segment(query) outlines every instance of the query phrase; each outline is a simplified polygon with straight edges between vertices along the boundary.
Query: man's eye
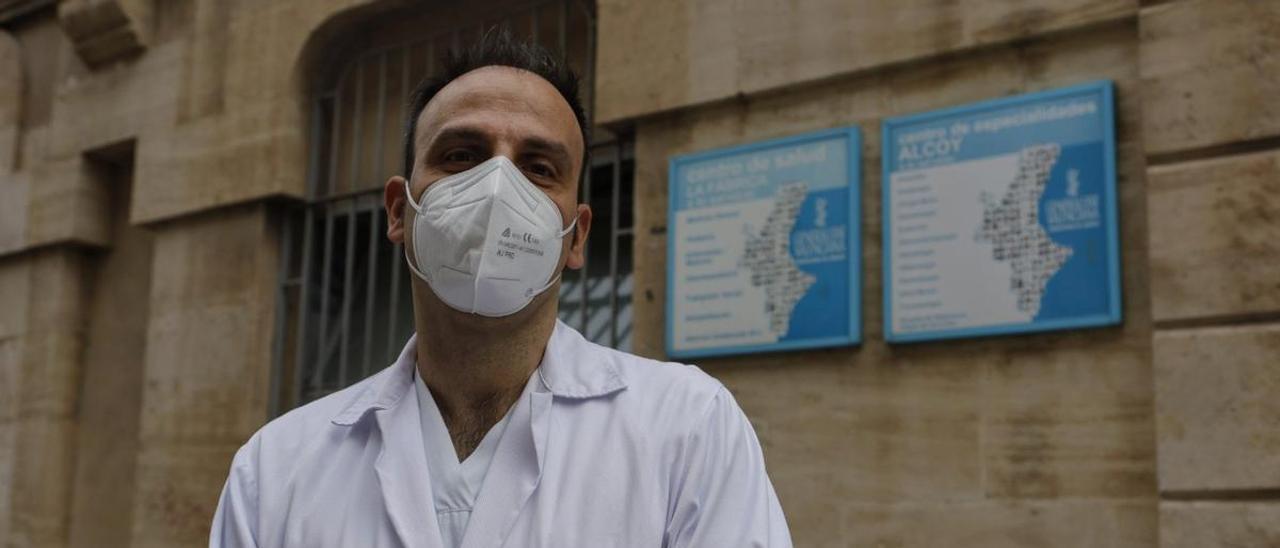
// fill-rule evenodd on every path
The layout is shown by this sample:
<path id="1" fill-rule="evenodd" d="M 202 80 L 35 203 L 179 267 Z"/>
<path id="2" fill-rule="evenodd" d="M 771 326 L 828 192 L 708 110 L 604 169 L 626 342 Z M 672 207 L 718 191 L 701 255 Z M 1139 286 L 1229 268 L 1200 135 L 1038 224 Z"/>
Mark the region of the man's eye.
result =
<path id="1" fill-rule="evenodd" d="M 478 155 L 468 150 L 455 150 L 447 153 L 444 157 L 444 161 L 450 163 L 473 163 L 478 161 Z"/>
<path id="2" fill-rule="evenodd" d="M 548 178 L 554 177 L 555 174 L 553 169 L 548 165 L 543 163 L 531 163 L 525 165 L 524 170 L 526 173 L 537 177 Z"/>

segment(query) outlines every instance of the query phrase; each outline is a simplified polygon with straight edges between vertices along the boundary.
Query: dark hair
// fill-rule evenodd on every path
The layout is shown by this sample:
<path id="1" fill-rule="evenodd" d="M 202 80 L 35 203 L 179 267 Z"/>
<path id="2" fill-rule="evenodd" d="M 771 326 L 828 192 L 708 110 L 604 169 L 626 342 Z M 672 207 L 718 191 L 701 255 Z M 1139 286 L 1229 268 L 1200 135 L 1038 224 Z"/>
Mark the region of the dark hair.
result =
<path id="1" fill-rule="evenodd" d="M 430 100 L 449 83 L 467 73 L 486 66 L 504 66 L 528 71 L 544 79 L 554 87 L 569 105 L 581 129 L 584 146 L 582 174 L 587 170 L 586 158 L 589 141 L 589 132 L 584 109 L 578 91 L 579 77 L 569 67 L 564 58 L 535 43 L 517 40 L 506 27 L 494 27 L 483 33 L 479 40 L 469 47 L 448 51 L 442 61 L 443 71 L 436 75 L 430 75 L 419 83 L 410 97 L 405 123 L 404 144 L 404 177 L 411 178 L 415 155 L 415 135 L 418 118 Z"/>

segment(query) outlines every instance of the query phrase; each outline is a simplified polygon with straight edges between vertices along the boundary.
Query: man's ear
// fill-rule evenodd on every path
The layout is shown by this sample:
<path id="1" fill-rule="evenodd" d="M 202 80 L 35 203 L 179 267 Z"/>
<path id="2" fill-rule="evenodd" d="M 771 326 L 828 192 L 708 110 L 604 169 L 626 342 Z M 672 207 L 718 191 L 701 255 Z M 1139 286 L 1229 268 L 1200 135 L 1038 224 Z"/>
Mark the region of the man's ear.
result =
<path id="1" fill-rule="evenodd" d="M 577 222 L 574 231 L 566 263 L 567 267 L 574 270 L 581 269 L 585 264 L 585 253 L 587 238 L 590 230 L 592 218 L 592 212 L 589 204 L 577 204 Z"/>
<path id="2" fill-rule="evenodd" d="M 387 216 L 387 237 L 392 243 L 400 244 L 404 242 L 405 207 L 407 198 L 406 193 L 406 182 L 404 178 L 397 175 L 390 178 L 384 185 L 384 206 Z"/>

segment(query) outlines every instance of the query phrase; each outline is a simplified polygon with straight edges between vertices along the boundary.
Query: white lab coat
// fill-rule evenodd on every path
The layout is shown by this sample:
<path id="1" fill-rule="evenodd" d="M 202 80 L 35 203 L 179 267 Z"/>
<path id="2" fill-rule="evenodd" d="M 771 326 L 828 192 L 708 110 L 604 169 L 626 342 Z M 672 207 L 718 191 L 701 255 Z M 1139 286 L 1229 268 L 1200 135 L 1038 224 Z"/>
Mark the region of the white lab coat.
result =
<path id="1" fill-rule="evenodd" d="M 788 530 L 752 427 L 724 386 L 695 367 L 661 363 L 595 345 L 563 323 L 557 323 L 539 368 L 546 390 L 531 392 L 517 402 L 486 477 L 464 537 L 461 548 L 688 547 L 723 548 L 791 546 Z M 287 547 L 441 547 L 413 382 L 412 338 L 396 363 L 360 383 L 288 413 L 263 427 L 237 452 L 213 521 L 210 543 L 212 548 Z"/>

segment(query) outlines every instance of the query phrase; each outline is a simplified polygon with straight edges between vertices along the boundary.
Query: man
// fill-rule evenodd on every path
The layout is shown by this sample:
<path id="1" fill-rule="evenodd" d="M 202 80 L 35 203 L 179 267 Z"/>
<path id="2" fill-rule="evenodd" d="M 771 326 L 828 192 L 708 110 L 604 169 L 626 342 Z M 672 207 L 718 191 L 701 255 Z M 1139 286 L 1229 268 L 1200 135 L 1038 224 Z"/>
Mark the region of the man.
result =
<path id="1" fill-rule="evenodd" d="M 575 203 L 586 155 L 586 126 L 575 77 L 559 59 L 534 46 L 517 43 L 504 33 L 489 33 L 472 49 L 447 61 L 444 76 L 422 83 L 411 102 L 405 146 L 407 178 L 391 177 L 384 189 L 389 239 L 405 245 L 406 259 L 415 275 L 412 291 L 416 332 L 394 364 L 360 383 L 288 413 L 259 430 L 236 455 L 212 526 L 211 547 L 382 547 L 481 548 L 516 547 L 790 547 L 789 534 L 751 426 L 724 386 L 694 367 L 655 362 L 592 344 L 556 319 L 560 270 L 581 268 L 592 215 L 588 205 Z"/>

